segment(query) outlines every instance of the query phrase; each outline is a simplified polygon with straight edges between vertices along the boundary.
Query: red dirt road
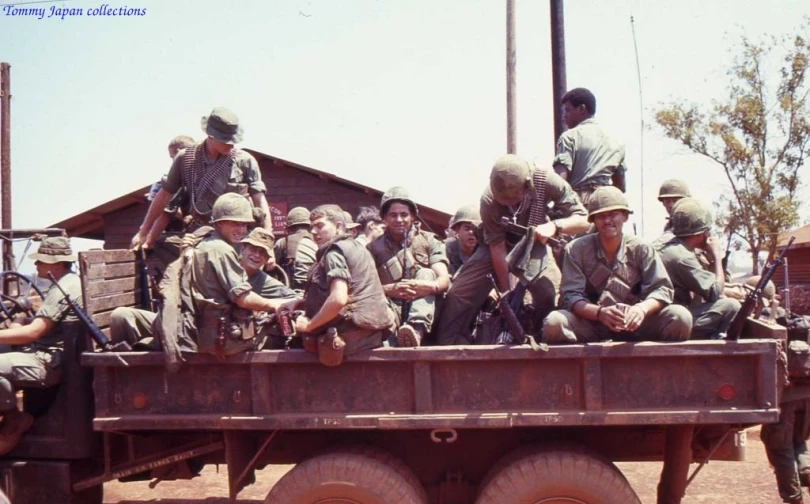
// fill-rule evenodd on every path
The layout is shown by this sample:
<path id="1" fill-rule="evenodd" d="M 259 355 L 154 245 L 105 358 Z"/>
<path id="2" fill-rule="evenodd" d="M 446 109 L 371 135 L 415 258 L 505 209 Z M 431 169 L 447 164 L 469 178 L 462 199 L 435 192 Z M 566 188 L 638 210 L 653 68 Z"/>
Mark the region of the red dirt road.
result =
<path id="1" fill-rule="evenodd" d="M 687 491 L 683 504 L 779 504 L 782 500 L 778 496 L 772 471 L 767 461 L 757 428 L 748 431 L 747 462 L 710 462 L 700 473 Z M 148 482 L 110 483 L 105 485 L 105 504 L 138 504 L 152 502 L 167 504 L 228 504 L 227 473 L 223 465 L 218 473 L 216 467 L 210 466 L 205 468 L 201 477 L 188 481 L 161 482 L 155 489 L 149 489 Z M 661 467 L 661 463 L 620 463 L 620 467 L 644 504 L 654 504 L 656 486 Z M 257 483 L 246 488 L 240 495 L 239 504 L 260 504 L 271 487 L 292 466 L 276 466 L 257 473 Z"/>

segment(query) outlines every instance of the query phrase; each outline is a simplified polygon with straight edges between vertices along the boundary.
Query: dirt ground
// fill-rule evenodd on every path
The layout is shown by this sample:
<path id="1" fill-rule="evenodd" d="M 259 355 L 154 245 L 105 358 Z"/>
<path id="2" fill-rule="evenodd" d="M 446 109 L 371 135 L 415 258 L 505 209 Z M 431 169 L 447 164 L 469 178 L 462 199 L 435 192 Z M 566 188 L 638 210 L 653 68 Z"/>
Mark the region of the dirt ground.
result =
<path id="1" fill-rule="evenodd" d="M 746 504 L 779 504 L 782 500 L 778 496 L 772 471 L 767 461 L 757 428 L 748 431 L 747 458 L 746 462 L 711 462 L 706 465 L 688 489 L 683 504 L 723 504 L 727 503 Z M 189 481 L 162 482 L 154 489 L 149 489 L 148 482 L 114 483 L 105 484 L 105 504 L 138 504 L 143 503 L 182 504 L 228 504 L 227 475 L 224 465 L 219 471 L 213 466 L 207 466 L 200 477 Z M 644 504 L 655 503 L 655 490 L 661 467 L 661 463 L 620 463 L 620 467 Z M 238 504 L 261 504 L 271 486 L 293 466 L 276 466 L 257 473 L 257 482 L 241 492 Z M 693 464 L 692 471 L 698 466 Z"/>

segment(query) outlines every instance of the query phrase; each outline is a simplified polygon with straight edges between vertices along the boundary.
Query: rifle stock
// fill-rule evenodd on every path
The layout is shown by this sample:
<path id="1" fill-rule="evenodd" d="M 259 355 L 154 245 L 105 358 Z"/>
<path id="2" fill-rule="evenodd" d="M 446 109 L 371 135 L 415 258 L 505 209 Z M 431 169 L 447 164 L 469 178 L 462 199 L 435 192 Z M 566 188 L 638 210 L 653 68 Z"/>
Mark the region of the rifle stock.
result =
<path id="1" fill-rule="evenodd" d="M 796 238 L 792 235 L 785 247 L 776 259 L 764 267 L 759 281 L 753 291 L 749 292 L 740 310 L 736 315 L 729 327 L 726 339 L 734 341 L 738 340 L 741 335 L 747 319 L 755 309 L 764 289 L 777 269 L 784 261 L 785 255 Z"/>
<path id="2" fill-rule="evenodd" d="M 413 228 L 413 224 L 406 229 L 402 244 L 403 258 L 403 269 L 402 280 L 410 280 L 410 272 L 408 264 L 409 246 L 409 242 L 410 234 Z M 412 302 L 406 300 L 402 302 L 401 309 L 401 317 L 400 324 L 406 323 L 409 317 Z"/>
<path id="3" fill-rule="evenodd" d="M 526 342 L 526 337 L 525 332 L 518 319 L 515 312 L 509 302 L 505 294 L 501 294 L 496 281 L 493 275 L 489 274 L 488 276 L 494 287 L 498 297 L 497 304 L 503 315 L 508 329 L 513 338 L 515 344 L 521 345 Z M 522 295 L 520 297 L 522 300 Z"/>
<path id="4" fill-rule="evenodd" d="M 67 293 L 58 283 L 52 273 L 48 273 L 48 277 L 63 295 L 70 308 L 83 324 L 86 328 L 97 345 L 105 352 L 124 351 L 128 351 L 132 348 L 125 342 L 113 344 L 92 320 L 88 314 L 81 308 L 75 300 L 70 297 Z"/>

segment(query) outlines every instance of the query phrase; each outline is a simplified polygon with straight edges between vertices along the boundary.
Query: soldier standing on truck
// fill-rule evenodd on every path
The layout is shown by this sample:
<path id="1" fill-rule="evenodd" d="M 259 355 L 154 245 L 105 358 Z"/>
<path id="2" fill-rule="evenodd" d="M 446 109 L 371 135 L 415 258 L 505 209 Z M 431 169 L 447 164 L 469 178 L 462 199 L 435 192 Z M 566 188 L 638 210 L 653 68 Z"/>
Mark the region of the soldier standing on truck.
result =
<path id="1" fill-rule="evenodd" d="M 598 187 L 613 185 L 625 193 L 625 148 L 594 119 L 596 111 L 596 99 L 592 92 L 584 88 L 574 88 L 562 96 L 563 119 L 569 129 L 560 136 L 557 145 L 557 153 L 553 163 L 554 169 L 562 178 L 568 182 L 579 197 L 583 204 L 587 206 L 590 195 Z"/>
<path id="2" fill-rule="evenodd" d="M 310 213 L 307 208 L 300 206 L 292 209 L 288 212 L 286 226 L 286 235 L 278 240 L 274 246 L 276 263 L 282 267 L 289 279 L 291 288 L 301 291 L 305 288 L 308 271 L 315 262 L 315 256 L 318 248 L 313 239 L 310 230 Z"/>
<path id="3" fill-rule="evenodd" d="M 387 338 L 393 322 L 381 283 L 375 269 L 373 260 L 366 249 L 346 233 L 343 212 L 339 206 L 330 204 L 317 206 L 311 213 L 312 235 L 319 248 L 315 265 L 310 271 L 304 299 L 288 302 L 282 307 L 292 312 L 302 305 L 306 313 L 295 320 L 295 331 L 302 336 L 304 348 L 317 354 L 324 365 L 333 366 L 339 365 L 344 357 L 365 350 L 381 347 Z"/>
<path id="4" fill-rule="evenodd" d="M 623 235 L 622 228 L 631 211 L 622 192 L 614 187 L 601 187 L 592 193 L 588 208 L 588 219 L 595 224 L 597 232 L 576 239 L 567 245 L 563 264 L 562 309 L 551 313 L 543 323 L 542 340 L 551 344 L 604 341 L 614 338 L 634 340 L 686 341 L 689 337 L 691 326 L 691 315 L 686 308 L 673 304 L 673 288 L 664 266 L 652 246 L 631 235 Z"/>
<path id="5" fill-rule="evenodd" d="M 453 231 L 453 236 L 446 239 L 445 244 L 446 251 L 449 262 L 449 271 L 450 275 L 454 275 L 469 259 L 478 248 L 481 222 L 480 212 L 477 206 L 473 205 L 465 205 L 458 209 L 452 218 L 449 224 L 449 228 Z"/>
<path id="6" fill-rule="evenodd" d="M 671 214 L 671 230 L 674 237 L 663 245 L 658 251 L 674 287 L 674 303 L 687 307 L 691 312 L 693 321 L 691 337 L 697 339 L 721 339 L 741 307 L 740 302 L 734 299 L 724 297 L 725 281 L 720 258 L 721 253 L 719 243 L 711 234 L 712 215 L 709 209 L 693 198 L 682 198 L 675 206 Z M 702 250 L 715 268 L 714 272 L 707 271 L 699 261 L 695 250 Z"/>
<path id="7" fill-rule="evenodd" d="M 421 345 L 426 335 L 430 333 L 434 321 L 436 296 L 446 291 L 451 284 L 444 244 L 433 234 L 419 229 L 415 224 L 419 209 L 404 187 L 393 187 L 382 195 L 380 214 L 386 225 L 384 232 L 367 246 L 373 258 L 389 304 L 395 318 L 397 347 L 417 347 Z"/>
<path id="8" fill-rule="evenodd" d="M 202 118 L 202 127 L 208 136 L 204 141 L 186 150 L 175 158 L 164 185 L 155 196 L 143 221 L 131 244 L 132 249 L 149 248 L 154 244 L 146 238 L 154 222 L 162 213 L 172 197 L 181 188 L 185 189 L 186 202 L 189 209 L 191 221 L 187 230 L 191 232 L 200 227 L 210 224 L 213 205 L 218 197 L 224 193 L 233 192 L 248 195 L 262 215 L 262 226 L 272 233 L 272 222 L 266 197 L 266 190 L 257 161 L 247 152 L 234 146 L 243 139 L 243 129 L 239 124 L 238 116 L 232 111 L 223 107 L 215 107 L 209 116 Z"/>
<path id="9" fill-rule="evenodd" d="M 589 226 L 583 206 L 569 185 L 559 176 L 545 169 L 535 167 L 518 156 L 509 154 L 498 159 L 491 170 L 490 183 L 480 198 L 480 214 L 482 219 L 483 243 L 457 273 L 445 299 L 445 303 L 438 325 L 438 344 L 443 345 L 471 344 L 471 325 L 492 289 L 492 284 L 487 275 L 494 274 L 500 291 L 505 292 L 510 289 L 509 274 L 511 269 L 506 256 L 524 237 L 507 233 L 501 222 L 502 217 L 524 226 L 529 224 L 532 215 L 544 215 L 551 202 L 562 217 L 548 222 L 542 218 L 534 225 L 528 246 L 539 247 L 540 265 L 539 272 L 527 289 L 531 292 L 537 320 L 541 320 L 556 306 L 560 282 L 560 272 L 546 244 L 548 239 L 560 233 L 577 234 L 587 231 Z"/>
<path id="10" fill-rule="evenodd" d="M 56 386 L 62 379 L 61 359 L 66 339 L 80 335 L 83 327 L 62 294 L 56 286 L 50 286 L 43 303 L 31 321 L 24 325 L 14 324 L 9 328 L 0 330 L 0 413 L 4 417 L 0 426 L 0 456 L 8 453 L 16 446 L 24 432 L 33 424 L 33 417 L 28 413 L 17 410 L 17 389 L 28 387 L 40 388 Z M 77 259 L 70 246 L 69 240 L 64 237 L 49 237 L 42 241 L 36 253 L 30 254 L 29 258 L 34 261 L 38 278 L 48 278 L 49 272 L 71 299 L 81 304 L 82 293 L 80 277 L 72 271 L 72 265 Z"/>

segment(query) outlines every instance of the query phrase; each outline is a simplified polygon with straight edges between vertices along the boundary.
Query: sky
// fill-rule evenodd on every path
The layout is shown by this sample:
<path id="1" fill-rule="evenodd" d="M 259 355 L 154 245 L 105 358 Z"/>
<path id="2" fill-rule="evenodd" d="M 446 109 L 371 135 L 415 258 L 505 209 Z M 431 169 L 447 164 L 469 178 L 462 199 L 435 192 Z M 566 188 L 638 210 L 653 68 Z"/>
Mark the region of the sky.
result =
<path id="1" fill-rule="evenodd" d="M 45 227 L 157 180 L 170 166 L 166 146 L 171 138 L 182 133 L 201 140 L 200 118 L 219 105 L 236 111 L 245 129 L 244 146 L 384 190 L 397 184 L 408 187 L 417 201 L 453 213 L 460 205 L 477 203 L 493 162 L 506 151 L 505 2 L 492 0 L 374 0 L 152 1 L 102 2 L 75 0 L 0 7 L 0 60 L 11 64 L 12 106 L 12 207 L 14 227 Z M 684 98 L 706 104 L 725 95 L 726 72 L 741 34 L 755 37 L 792 32 L 810 12 L 806 0 L 747 1 L 743 0 L 614 0 L 606 2 L 567 0 L 564 5 L 568 88 L 589 87 L 597 97 L 597 120 L 627 145 L 629 203 L 636 211 L 630 220 L 643 237 L 654 240 L 664 224 L 665 213 L 656 196 L 664 178 L 686 179 L 695 197 L 709 203 L 730 190 L 719 167 L 688 153 L 653 125 L 653 110 L 663 103 Z M 549 166 L 554 154 L 548 2 L 517 0 L 517 154 Z M 87 16 L 101 6 L 146 10 L 139 16 Z M 13 15 L 15 8 L 45 8 L 45 17 Z M 82 9 L 82 16 L 48 17 L 52 9 Z M 639 62 L 637 69 L 630 16 L 634 19 Z M 639 105 L 639 70 L 644 110 Z M 93 243 L 75 243 L 80 250 Z"/>

